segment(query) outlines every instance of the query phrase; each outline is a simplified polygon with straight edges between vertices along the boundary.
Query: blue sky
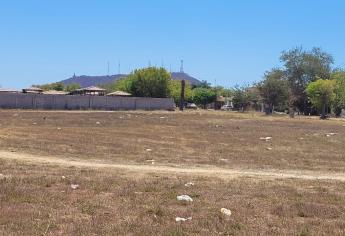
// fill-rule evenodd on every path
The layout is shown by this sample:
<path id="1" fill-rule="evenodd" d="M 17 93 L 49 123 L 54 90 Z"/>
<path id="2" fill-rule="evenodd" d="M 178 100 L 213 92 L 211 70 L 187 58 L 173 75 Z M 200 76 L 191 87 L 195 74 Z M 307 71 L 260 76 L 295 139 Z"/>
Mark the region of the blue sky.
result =
<path id="1" fill-rule="evenodd" d="M 117 64 L 121 61 L 121 72 L 126 73 L 135 68 L 146 67 L 150 60 L 152 65 L 171 67 L 173 71 L 178 71 L 180 60 L 184 59 L 185 71 L 195 77 L 225 86 L 244 85 L 261 79 L 265 71 L 280 65 L 279 58 L 281 51 L 297 46 L 308 48 L 316 46 L 332 54 L 336 61 L 336 66 L 345 67 L 345 19 L 343 15 L 345 8 L 345 1 L 339 0 L 213 0 L 127 0 L 120 1 L 104 0 L 61 0 L 57 1 L 35 0 L 1 0 L 0 5 L 0 83 L 2 87 L 22 88 L 30 85 L 58 81 L 71 77 L 75 73 L 79 75 L 103 75 L 107 73 L 107 61 L 110 61 L 110 74 L 118 73 Z"/>

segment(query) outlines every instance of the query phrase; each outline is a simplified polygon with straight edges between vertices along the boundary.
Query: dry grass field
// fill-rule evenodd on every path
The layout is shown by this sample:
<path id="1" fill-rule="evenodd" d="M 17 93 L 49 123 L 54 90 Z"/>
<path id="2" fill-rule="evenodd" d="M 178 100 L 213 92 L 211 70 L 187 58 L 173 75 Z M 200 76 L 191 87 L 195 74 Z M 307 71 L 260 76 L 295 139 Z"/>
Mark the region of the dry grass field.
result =
<path id="1" fill-rule="evenodd" d="M 284 116 L 268 117 L 253 113 L 247 114 L 208 111 L 178 112 L 46 112 L 13 110 L 0 112 L 0 235 L 344 235 L 345 229 L 345 132 L 345 121 L 338 119 L 323 121 L 313 118 L 299 118 L 291 120 Z M 191 196 L 194 201 L 189 203 L 177 201 L 176 197 L 183 194 Z M 221 207 L 232 210 L 232 216 L 226 216 L 220 212 Z M 175 222 L 175 217 L 193 218 L 185 222 Z M 73 190 L 70 184 L 78 184 L 81 188 Z M 186 182 L 193 182 L 195 186 L 185 187 Z M 273 137 L 268 141 L 259 139 L 265 137 Z"/>

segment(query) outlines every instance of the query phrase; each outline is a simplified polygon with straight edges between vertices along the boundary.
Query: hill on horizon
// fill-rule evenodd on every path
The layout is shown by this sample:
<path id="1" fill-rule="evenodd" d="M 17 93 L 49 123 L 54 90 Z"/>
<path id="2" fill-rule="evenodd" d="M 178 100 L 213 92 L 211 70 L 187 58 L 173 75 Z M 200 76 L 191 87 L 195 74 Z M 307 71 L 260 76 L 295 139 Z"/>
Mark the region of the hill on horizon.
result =
<path id="1" fill-rule="evenodd" d="M 74 76 L 65 80 L 61 81 L 65 86 L 68 85 L 75 83 L 79 84 L 82 87 L 86 87 L 102 85 L 109 84 L 127 76 L 126 74 L 116 74 L 118 75 L 102 76 L 90 76 L 84 75 L 78 76 Z M 173 80 L 183 80 L 187 81 L 192 85 L 198 85 L 202 82 L 201 81 L 183 72 L 173 72 L 172 71 L 171 76 Z"/>

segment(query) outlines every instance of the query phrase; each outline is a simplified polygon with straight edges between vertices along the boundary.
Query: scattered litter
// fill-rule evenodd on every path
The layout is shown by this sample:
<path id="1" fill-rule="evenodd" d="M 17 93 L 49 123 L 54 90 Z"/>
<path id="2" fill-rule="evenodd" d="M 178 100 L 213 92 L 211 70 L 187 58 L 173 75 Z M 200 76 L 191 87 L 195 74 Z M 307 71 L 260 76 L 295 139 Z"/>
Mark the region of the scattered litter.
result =
<path id="1" fill-rule="evenodd" d="M 267 150 L 273 150 L 273 148 L 269 147 L 267 147 Z"/>
<path id="2" fill-rule="evenodd" d="M 65 176 L 61 176 L 61 179 L 66 179 L 66 177 Z"/>
<path id="3" fill-rule="evenodd" d="M 71 188 L 74 190 L 79 189 L 79 185 L 77 184 L 71 184 Z"/>
<path id="4" fill-rule="evenodd" d="M 193 201 L 193 200 L 190 196 L 186 195 L 180 195 L 182 196 L 177 196 L 177 200 L 180 201 L 194 202 Z"/>
<path id="5" fill-rule="evenodd" d="M 185 187 L 191 187 L 195 185 L 193 182 L 189 182 L 185 184 Z"/>
<path id="6" fill-rule="evenodd" d="M 58 126 L 57 130 L 61 130 L 60 126 L 59 128 Z"/>
<path id="7" fill-rule="evenodd" d="M 167 117 L 160 117 L 160 119 L 165 119 Z"/>
<path id="8" fill-rule="evenodd" d="M 300 137 L 299 140 L 304 140 L 304 138 L 302 137 Z"/>
<path id="9" fill-rule="evenodd" d="M 147 152 L 151 152 L 153 150 L 151 149 L 146 149 Z"/>
<path id="10" fill-rule="evenodd" d="M 95 123 L 98 125 L 102 124 L 98 121 Z"/>
<path id="11" fill-rule="evenodd" d="M 226 162 L 230 161 L 227 159 L 220 159 L 220 161 Z"/>
<path id="12" fill-rule="evenodd" d="M 192 220 L 192 217 L 184 218 L 180 217 L 176 217 L 175 220 L 177 222 L 183 222 Z"/>
<path id="13" fill-rule="evenodd" d="M 327 133 L 326 136 L 329 137 L 336 135 L 338 133 Z"/>
<path id="14" fill-rule="evenodd" d="M 36 125 L 38 124 L 35 122 L 31 124 Z"/>
<path id="15" fill-rule="evenodd" d="M 273 137 L 260 137 L 260 140 L 270 141 L 272 138 Z"/>
<path id="16" fill-rule="evenodd" d="M 153 159 L 151 160 L 146 160 L 146 162 L 154 162 L 156 160 Z"/>
<path id="17" fill-rule="evenodd" d="M 151 164 L 154 165 L 155 163 L 155 161 L 152 161 Z"/>
<path id="18" fill-rule="evenodd" d="M 221 213 L 228 216 L 231 216 L 232 213 L 231 210 L 225 208 L 221 208 Z"/>

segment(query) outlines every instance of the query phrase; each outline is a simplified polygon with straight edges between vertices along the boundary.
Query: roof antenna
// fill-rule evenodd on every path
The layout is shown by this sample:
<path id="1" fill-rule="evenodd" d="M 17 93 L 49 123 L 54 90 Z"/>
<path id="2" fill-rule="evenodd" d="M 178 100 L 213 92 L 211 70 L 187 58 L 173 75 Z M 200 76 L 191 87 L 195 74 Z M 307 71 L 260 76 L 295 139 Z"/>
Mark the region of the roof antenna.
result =
<path id="1" fill-rule="evenodd" d="M 182 59 L 181 62 L 180 73 L 184 73 L 184 62 Z"/>

